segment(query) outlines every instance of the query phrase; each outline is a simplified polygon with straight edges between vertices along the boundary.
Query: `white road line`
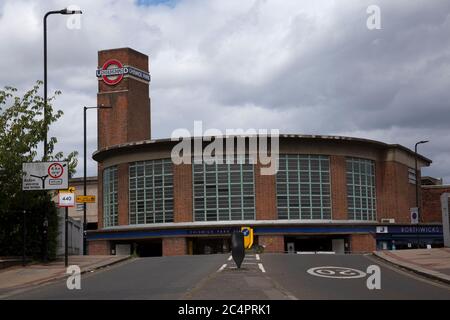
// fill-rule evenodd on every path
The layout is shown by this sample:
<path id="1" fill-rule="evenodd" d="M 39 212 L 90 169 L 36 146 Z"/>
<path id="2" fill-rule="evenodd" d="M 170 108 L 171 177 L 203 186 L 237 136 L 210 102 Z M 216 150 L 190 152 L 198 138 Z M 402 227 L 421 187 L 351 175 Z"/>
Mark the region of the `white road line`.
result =
<path id="1" fill-rule="evenodd" d="M 258 263 L 252 262 L 244 262 L 241 264 L 248 265 L 253 265 Z"/>
<path id="2" fill-rule="evenodd" d="M 228 259 L 228 261 L 231 261 L 232 260 L 232 256 L 231 255 Z"/>
<path id="3" fill-rule="evenodd" d="M 266 272 L 262 264 L 263 263 L 258 263 L 258 266 L 260 270 L 264 273 Z"/>
<path id="4" fill-rule="evenodd" d="M 259 254 L 256 254 L 256 260 L 258 260 L 259 262 L 260 258 Z"/>
<path id="5" fill-rule="evenodd" d="M 227 264 L 223 264 L 218 270 L 217 272 L 221 272 L 222 270 L 226 268 Z"/>

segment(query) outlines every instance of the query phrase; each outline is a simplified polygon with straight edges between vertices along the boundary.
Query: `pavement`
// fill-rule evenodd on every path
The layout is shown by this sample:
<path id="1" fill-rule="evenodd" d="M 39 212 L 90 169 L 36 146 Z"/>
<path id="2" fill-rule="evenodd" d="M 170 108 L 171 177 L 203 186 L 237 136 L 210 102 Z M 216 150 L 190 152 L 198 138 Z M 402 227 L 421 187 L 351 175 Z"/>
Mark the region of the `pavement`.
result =
<path id="1" fill-rule="evenodd" d="M 450 248 L 435 248 L 433 249 L 416 249 L 406 250 L 384 251 L 379 251 L 373 252 L 376 256 L 393 264 L 427 277 L 450 284 Z"/>
<path id="2" fill-rule="evenodd" d="M 20 293 L 35 287 L 54 281 L 67 278 L 66 269 L 64 264 L 64 260 L 60 260 L 44 264 L 30 264 L 26 266 L 15 266 L 0 270 L 0 299 L 2 299 L 15 294 Z M 82 273 L 90 272 L 98 269 L 103 268 L 130 258 L 130 256 L 69 256 L 69 265 L 76 265 L 80 267 Z"/>

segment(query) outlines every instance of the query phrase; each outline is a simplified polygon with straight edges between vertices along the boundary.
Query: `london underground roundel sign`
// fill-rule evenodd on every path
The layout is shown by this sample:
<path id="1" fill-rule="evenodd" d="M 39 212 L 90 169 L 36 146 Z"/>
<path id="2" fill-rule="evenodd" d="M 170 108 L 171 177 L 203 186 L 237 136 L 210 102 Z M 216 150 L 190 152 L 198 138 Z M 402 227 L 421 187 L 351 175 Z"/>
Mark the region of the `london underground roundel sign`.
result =
<path id="1" fill-rule="evenodd" d="M 109 85 L 114 85 L 119 83 L 123 78 L 124 74 L 124 70 L 123 66 L 120 61 L 119 61 L 115 59 L 108 59 L 104 64 L 101 69 L 97 70 L 97 76 L 102 77 L 103 81 Z"/>
<path id="2" fill-rule="evenodd" d="M 97 69 L 96 74 L 99 79 L 104 81 L 107 85 L 115 85 L 119 83 L 125 76 L 133 78 L 146 83 L 150 82 L 151 78 L 149 73 L 134 67 L 130 66 L 122 65 L 122 63 L 116 59 L 110 59 L 105 62 L 101 68 Z"/>

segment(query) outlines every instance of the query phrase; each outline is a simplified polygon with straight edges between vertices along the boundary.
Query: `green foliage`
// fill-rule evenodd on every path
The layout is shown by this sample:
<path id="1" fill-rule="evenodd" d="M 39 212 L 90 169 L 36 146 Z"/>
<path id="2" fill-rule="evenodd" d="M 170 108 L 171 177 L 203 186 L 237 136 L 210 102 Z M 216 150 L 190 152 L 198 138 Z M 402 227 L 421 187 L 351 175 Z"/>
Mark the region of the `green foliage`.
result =
<path id="1" fill-rule="evenodd" d="M 37 94 L 42 83 L 38 81 L 33 87 L 22 96 L 17 96 L 17 88 L 7 87 L 0 91 L 0 256 L 11 255 L 20 255 L 22 251 L 22 231 L 23 210 L 27 210 L 26 225 L 28 254 L 33 257 L 39 257 L 43 247 L 44 220 L 46 216 L 48 223 L 48 248 L 50 257 L 55 256 L 57 231 L 57 210 L 49 192 L 35 191 L 22 192 L 22 163 L 42 160 L 37 158 L 38 150 L 42 145 L 46 133 L 45 126 L 49 127 L 53 123 L 57 121 L 63 114 L 62 110 L 53 111 L 52 103 L 60 92 L 55 92 L 55 96 L 49 97 L 47 105 L 47 123 L 44 122 L 44 99 Z M 73 176 L 77 163 L 77 152 L 72 152 L 65 158 L 62 152 L 53 153 L 58 139 L 51 136 L 48 140 L 48 161 L 60 161 L 64 160 L 69 162 L 69 174 Z"/>

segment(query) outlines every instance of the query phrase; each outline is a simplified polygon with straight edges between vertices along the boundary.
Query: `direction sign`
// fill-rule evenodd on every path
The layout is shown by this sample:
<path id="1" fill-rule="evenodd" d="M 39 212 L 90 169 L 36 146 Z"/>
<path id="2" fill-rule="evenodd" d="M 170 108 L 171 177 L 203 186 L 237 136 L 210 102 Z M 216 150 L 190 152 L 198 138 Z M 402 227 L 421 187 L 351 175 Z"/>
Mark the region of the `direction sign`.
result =
<path id="1" fill-rule="evenodd" d="M 64 193 L 59 193 L 59 207 L 71 207 L 75 206 L 75 194 L 73 193 L 68 193 L 62 192 Z"/>
<path id="2" fill-rule="evenodd" d="M 76 188 L 74 187 L 68 187 L 68 189 L 63 190 L 59 190 L 60 193 L 75 193 Z"/>
<path id="3" fill-rule="evenodd" d="M 252 247 L 253 243 L 253 228 L 247 227 L 242 227 L 241 230 L 244 236 L 244 246 L 246 249 L 250 249 Z"/>
<path id="4" fill-rule="evenodd" d="M 52 162 L 41 162 L 23 163 L 22 166 L 23 177 L 22 184 L 22 190 L 55 190 L 68 188 L 68 162 L 54 161 Z"/>
<path id="5" fill-rule="evenodd" d="M 76 198 L 76 202 L 79 203 L 95 203 L 95 196 L 93 195 L 88 195 L 84 196 L 77 196 Z"/>

